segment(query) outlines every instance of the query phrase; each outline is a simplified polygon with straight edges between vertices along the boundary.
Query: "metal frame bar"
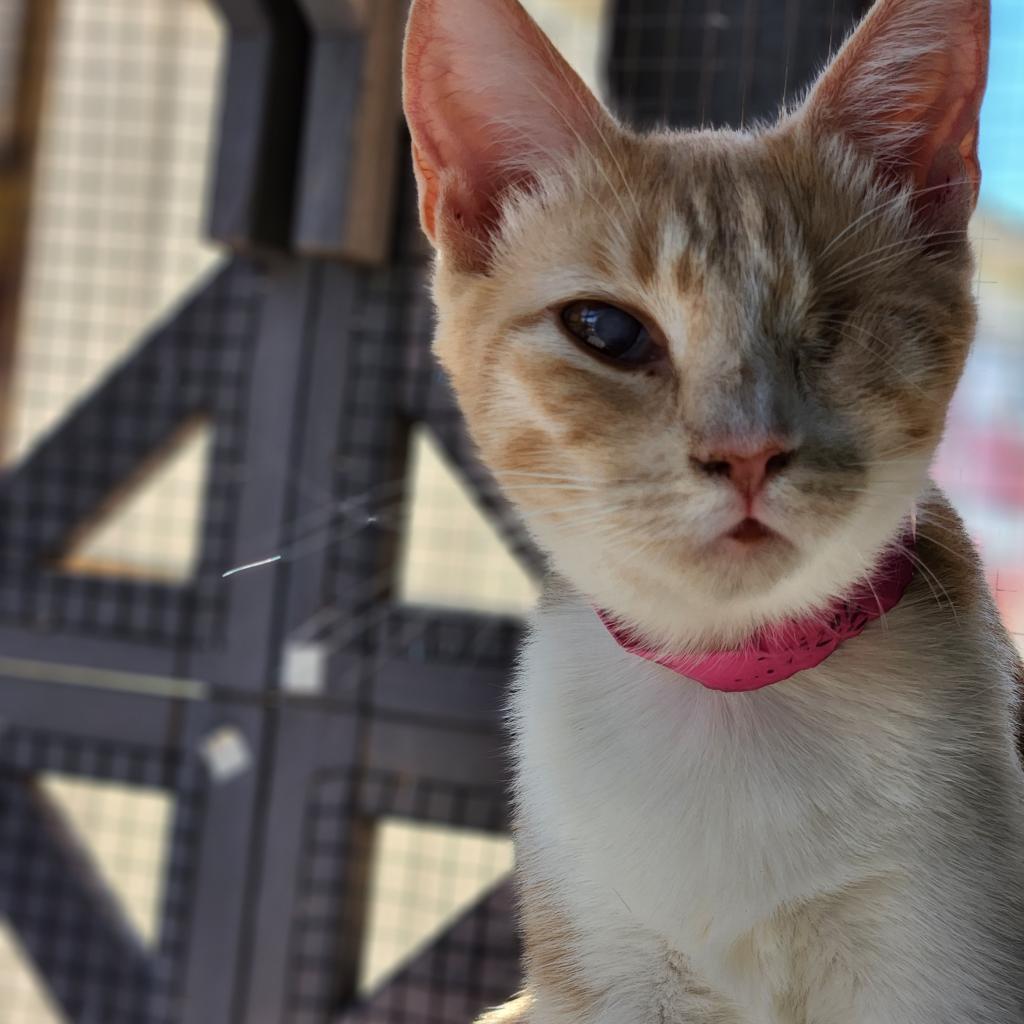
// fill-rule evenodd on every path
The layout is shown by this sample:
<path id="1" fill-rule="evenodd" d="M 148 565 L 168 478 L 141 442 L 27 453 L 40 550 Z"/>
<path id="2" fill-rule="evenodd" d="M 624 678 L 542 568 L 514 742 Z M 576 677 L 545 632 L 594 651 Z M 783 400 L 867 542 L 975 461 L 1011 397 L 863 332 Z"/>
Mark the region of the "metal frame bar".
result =
<path id="1" fill-rule="evenodd" d="M 292 238 L 299 252 L 374 264 L 383 264 L 391 250 L 401 118 L 399 71 L 405 0 L 346 0 L 343 4 L 326 0 L 299 0 L 313 34 L 308 78 L 307 121 L 301 150 L 297 216 Z"/>
<path id="2" fill-rule="evenodd" d="M 105 889 L 40 791 L 35 788 L 30 778 L 0 772 L 0 813 L 8 839 L 7 857 L 15 845 L 15 856 L 32 861 L 30 878 L 20 877 L 15 868 L 0 872 L 0 910 L 16 929 L 21 942 L 71 1021 L 100 1021 L 95 1009 L 105 1003 L 108 1024 L 129 1024 L 131 1016 L 115 1009 L 105 990 L 105 985 L 124 987 L 136 992 L 148 992 L 155 969 L 153 957 L 145 950 L 121 916 L 115 904 L 105 896 Z M 36 905 L 40 891 L 45 891 L 50 902 L 59 893 L 61 925 L 88 947 L 92 970 L 88 974 L 67 971 L 66 952 L 43 925 Z M 16 834 L 17 844 L 9 844 Z"/>
<path id="3" fill-rule="evenodd" d="M 291 233 L 297 170 L 297 145 L 302 129 L 308 39 L 305 25 L 293 0 L 214 0 L 226 21 L 230 35 L 227 69 L 223 85 L 220 138 L 209 217 L 209 233 L 238 251 L 263 248 L 287 249 Z"/>

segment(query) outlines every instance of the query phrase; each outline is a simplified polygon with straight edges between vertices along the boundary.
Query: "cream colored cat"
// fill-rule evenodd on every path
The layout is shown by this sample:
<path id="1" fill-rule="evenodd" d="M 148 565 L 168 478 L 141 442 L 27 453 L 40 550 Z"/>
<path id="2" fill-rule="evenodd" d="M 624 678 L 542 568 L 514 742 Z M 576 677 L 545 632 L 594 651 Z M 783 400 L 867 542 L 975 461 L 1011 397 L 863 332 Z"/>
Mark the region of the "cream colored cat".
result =
<path id="1" fill-rule="evenodd" d="M 1024 780 L 1015 745 L 1017 661 L 959 521 L 928 481 L 928 470 L 975 328 L 967 224 L 978 195 L 977 122 L 987 72 L 988 0 L 881 0 L 799 108 L 760 131 L 635 134 L 613 121 L 514 0 L 414 0 L 407 41 L 405 89 L 425 228 L 436 248 L 437 347 L 482 454 L 550 556 L 554 577 L 533 622 L 511 704 L 517 764 L 517 853 L 527 957 L 525 994 L 485 1020 L 548 1024 L 1020 1024 L 1024 1019 Z"/>

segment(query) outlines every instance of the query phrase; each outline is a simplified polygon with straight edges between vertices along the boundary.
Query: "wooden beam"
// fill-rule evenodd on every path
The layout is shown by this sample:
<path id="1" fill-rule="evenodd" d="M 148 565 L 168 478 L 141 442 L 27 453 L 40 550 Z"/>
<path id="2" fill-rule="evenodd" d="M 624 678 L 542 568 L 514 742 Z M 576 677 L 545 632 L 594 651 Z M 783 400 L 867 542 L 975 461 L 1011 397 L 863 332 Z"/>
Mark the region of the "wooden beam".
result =
<path id="1" fill-rule="evenodd" d="M 302 253 L 374 264 L 383 263 L 391 251 L 401 124 L 400 55 L 405 8 L 404 0 L 299 0 L 313 34 L 307 98 L 308 112 L 302 145 L 294 245 Z"/>
<path id="2" fill-rule="evenodd" d="M 319 32 L 362 30 L 368 25 L 376 0 L 299 0 L 311 23 Z"/>
<path id="3" fill-rule="evenodd" d="M 20 298 L 27 262 L 27 249 L 35 164 L 45 97 L 45 87 L 56 18 L 56 0 L 24 0 L 22 7 L 20 42 L 16 48 L 17 60 L 9 134 L 0 140 L 0 454 L 4 451 L 12 411 L 13 375 L 16 353 Z"/>
<path id="4" fill-rule="evenodd" d="M 229 28 L 227 67 L 223 84 L 219 140 L 208 220 L 210 235 L 238 251 L 288 248 L 295 200 L 297 157 L 302 126 L 308 34 L 293 0 L 215 0 Z"/>

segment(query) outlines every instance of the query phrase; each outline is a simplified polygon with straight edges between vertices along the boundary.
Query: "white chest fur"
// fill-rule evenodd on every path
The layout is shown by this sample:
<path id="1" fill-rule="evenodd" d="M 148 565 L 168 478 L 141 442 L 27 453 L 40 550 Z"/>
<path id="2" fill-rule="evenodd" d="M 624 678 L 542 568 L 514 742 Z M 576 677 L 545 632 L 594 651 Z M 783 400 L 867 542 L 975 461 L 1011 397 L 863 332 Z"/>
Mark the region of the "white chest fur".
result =
<path id="1" fill-rule="evenodd" d="M 980 624 L 957 624 L 931 604 L 909 597 L 894 613 L 811 672 L 754 694 L 717 694 L 621 651 L 586 605 L 570 601 L 539 612 L 513 703 L 519 776 L 520 844 L 534 878 L 557 894 L 577 936 L 579 970 L 596 990 L 611 991 L 622 1024 L 641 1024 L 645 992 L 672 986 L 672 971 L 661 963 L 681 954 L 702 980 L 734 1004 L 743 1022 L 794 1024 L 942 1021 L 935 1013 L 974 1013 L 973 1021 L 1016 1022 L 1020 1017 L 980 1011 L 966 974 L 1013 956 L 1013 930 L 989 926 L 1010 891 L 1024 892 L 1024 787 L 1006 724 L 1009 688 L 983 647 L 966 640 Z M 814 988 L 817 957 L 835 978 L 790 1013 L 795 988 Z M 879 1009 L 864 1010 L 854 982 L 874 979 Z M 641 1001 L 633 1011 L 613 992 L 617 985 Z M 1008 987 L 1024 1000 L 1024 966 Z"/>

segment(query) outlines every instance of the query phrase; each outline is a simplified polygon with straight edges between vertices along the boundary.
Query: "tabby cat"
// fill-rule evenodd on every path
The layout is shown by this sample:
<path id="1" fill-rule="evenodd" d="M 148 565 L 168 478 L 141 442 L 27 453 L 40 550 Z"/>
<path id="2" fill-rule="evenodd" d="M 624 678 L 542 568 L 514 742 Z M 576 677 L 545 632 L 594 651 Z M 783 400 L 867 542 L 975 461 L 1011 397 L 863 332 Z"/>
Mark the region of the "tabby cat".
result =
<path id="1" fill-rule="evenodd" d="M 1024 1019 L 1024 780 L 1015 738 L 1017 660 L 960 521 L 927 475 L 977 322 L 967 226 L 979 192 L 978 123 L 987 70 L 988 0 L 880 0 L 800 105 L 758 130 L 636 133 L 613 120 L 515 0 L 414 0 L 407 36 L 404 86 L 424 228 L 436 249 L 437 346 L 479 450 L 550 559 L 551 578 L 529 632 L 510 705 L 516 765 L 516 853 L 526 958 L 524 993 L 483 1020 L 532 1024 L 1020 1024 Z"/>

